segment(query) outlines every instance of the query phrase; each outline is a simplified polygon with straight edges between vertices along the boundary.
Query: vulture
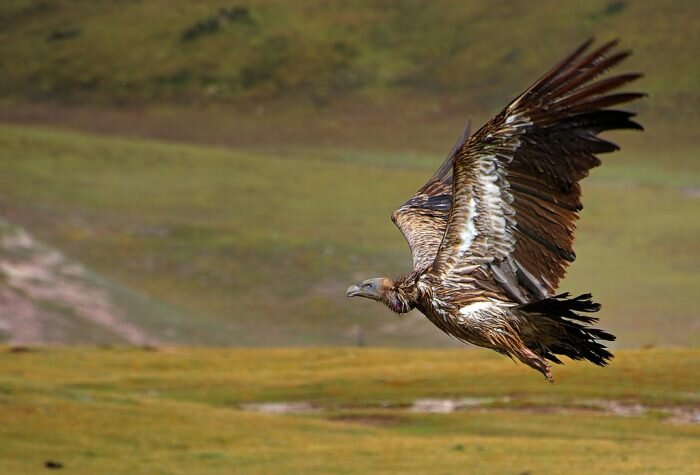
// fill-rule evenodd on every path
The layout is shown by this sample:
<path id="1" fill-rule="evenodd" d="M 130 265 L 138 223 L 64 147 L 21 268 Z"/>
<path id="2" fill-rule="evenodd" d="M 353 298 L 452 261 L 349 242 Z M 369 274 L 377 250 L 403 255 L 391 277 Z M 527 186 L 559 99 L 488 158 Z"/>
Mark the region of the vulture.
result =
<path id="1" fill-rule="evenodd" d="M 560 355 L 605 367 L 613 356 L 603 342 L 616 340 L 612 334 L 592 326 L 598 319 L 590 314 L 600 309 L 589 293 L 573 297 L 568 293 L 557 293 L 558 284 L 576 257 L 572 247 L 576 221 L 582 208 L 580 180 L 601 163 L 597 155 L 618 150 L 618 146 L 598 136 L 602 131 L 643 128 L 632 119 L 636 114 L 615 107 L 645 96 L 638 92 L 618 92 L 619 88 L 643 75 L 635 73 L 601 76 L 629 56 L 630 51 L 617 51 L 617 40 L 593 49 L 590 38 L 513 100 L 506 108 L 470 136 L 468 126 L 442 165 L 421 189 L 390 216 L 403 234 L 412 252 L 413 270 L 399 279 L 373 278 L 349 287 L 347 294 L 381 302 L 398 315 L 417 309 L 442 331 L 464 342 L 495 350 L 542 373 L 548 381 L 553 382 L 549 362 L 561 364 Z"/>

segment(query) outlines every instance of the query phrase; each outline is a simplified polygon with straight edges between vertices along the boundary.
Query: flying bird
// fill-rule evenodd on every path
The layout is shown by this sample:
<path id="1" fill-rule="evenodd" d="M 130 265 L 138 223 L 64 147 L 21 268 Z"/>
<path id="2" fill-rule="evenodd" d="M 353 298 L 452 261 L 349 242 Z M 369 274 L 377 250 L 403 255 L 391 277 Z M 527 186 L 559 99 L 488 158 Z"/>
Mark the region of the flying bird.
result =
<path id="1" fill-rule="evenodd" d="M 380 301 L 399 315 L 417 309 L 441 330 L 462 341 L 491 349 L 520 361 L 542 373 L 547 380 L 553 381 L 548 361 L 561 364 L 558 354 L 605 367 L 613 356 L 603 342 L 616 340 L 612 334 L 592 326 L 598 319 L 590 315 L 601 308 L 588 293 L 574 297 L 556 291 L 568 265 L 576 259 L 573 247 L 575 223 L 582 208 L 580 181 L 601 162 L 596 155 L 619 150 L 618 146 L 599 137 L 600 132 L 621 129 L 642 129 L 631 112 L 610 108 L 645 96 L 637 92 L 617 92 L 618 88 L 642 76 L 632 73 L 600 78 L 603 74 L 629 56 L 630 51 L 616 51 L 617 41 L 611 41 L 592 51 L 590 38 L 544 75 L 471 136 L 467 128 L 441 166 L 422 188 L 392 214 L 392 219 L 405 237 L 412 252 L 413 270 L 399 279 L 375 278 L 350 287 L 346 294 Z"/>

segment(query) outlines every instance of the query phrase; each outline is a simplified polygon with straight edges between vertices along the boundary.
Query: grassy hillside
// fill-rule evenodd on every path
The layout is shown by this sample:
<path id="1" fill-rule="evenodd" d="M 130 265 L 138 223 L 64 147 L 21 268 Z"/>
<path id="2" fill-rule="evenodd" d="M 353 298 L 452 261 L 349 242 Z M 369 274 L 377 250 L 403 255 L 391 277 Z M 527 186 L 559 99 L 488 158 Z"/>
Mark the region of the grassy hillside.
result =
<path id="1" fill-rule="evenodd" d="M 117 140 L 34 128 L 0 127 L 0 215 L 102 276 L 177 310 L 181 318 L 163 318 L 168 312 L 126 312 L 125 320 L 169 342 L 261 345 L 366 344 L 436 345 L 450 342 L 418 314 L 399 319 L 374 302 L 346 300 L 346 286 L 363 278 L 406 272 L 410 264 L 408 247 L 389 219 L 390 212 L 420 186 L 440 161 L 440 157 L 336 150 L 288 149 L 285 156 L 142 141 Z M 584 210 L 576 246 L 578 258 L 562 288 L 574 292 L 590 291 L 603 303 L 602 326 L 619 335 L 619 346 L 685 344 L 698 345 L 698 303 L 694 296 L 700 284 L 698 201 L 700 174 L 694 150 L 686 149 L 660 159 L 653 150 L 617 155 L 584 182 Z"/>
<path id="2" fill-rule="evenodd" d="M 557 384 L 547 384 L 539 375 L 496 354 L 455 351 L 362 350 L 339 349 L 297 350 L 241 350 L 165 349 L 161 351 L 39 348 L 29 351 L 0 352 L 0 457 L 5 473 L 46 473 L 45 463 L 61 464 L 67 472 L 78 474 L 109 473 L 305 473 L 462 473 L 466 470 L 478 473 L 587 474 L 695 474 L 700 463 L 700 403 L 695 382 L 700 378 L 700 354 L 694 350 L 650 350 L 621 352 L 610 368 L 602 369 L 576 363 L 556 369 Z M 451 413 L 433 413 L 420 408 L 424 397 L 467 401 L 470 405 Z M 290 403 L 299 414 L 271 414 L 259 411 L 271 402 Z"/>
<path id="3" fill-rule="evenodd" d="M 145 101 L 229 101 L 298 98 L 320 105 L 348 95 L 368 101 L 391 100 L 394 93 L 453 95 L 477 111 L 496 107 L 522 87 L 522 78 L 535 78 L 554 61 L 589 35 L 596 35 L 605 39 L 619 37 L 638 53 L 629 65 L 650 75 L 643 86 L 654 97 L 653 114 L 675 122 L 680 118 L 697 118 L 700 67 L 695 60 L 698 32 L 691 21 L 700 13 L 697 1 L 632 2 L 624 0 L 566 1 L 531 2 L 510 0 L 496 6 L 477 1 L 447 0 L 438 2 L 385 0 L 381 1 L 337 2 L 250 0 L 243 2 L 170 0 L 89 2 L 75 1 L 9 0 L 0 7 L 0 96 L 85 102 L 126 103 Z"/>
<path id="4" fill-rule="evenodd" d="M 86 268 L 81 262 L 66 256 L 57 249 L 36 240 L 30 233 L 11 224 L 0 218 L 0 339 L 19 344 L 61 343 L 122 344 L 142 345 L 157 344 L 177 339 L 179 331 L 196 335 L 197 320 L 175 308 Z"/>

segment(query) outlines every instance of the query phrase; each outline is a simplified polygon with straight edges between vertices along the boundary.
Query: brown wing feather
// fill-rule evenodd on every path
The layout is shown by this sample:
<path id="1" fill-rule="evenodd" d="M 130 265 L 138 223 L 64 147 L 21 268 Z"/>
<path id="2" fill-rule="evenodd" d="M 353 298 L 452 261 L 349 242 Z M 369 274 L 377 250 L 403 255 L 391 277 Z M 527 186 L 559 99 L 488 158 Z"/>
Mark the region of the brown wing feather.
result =
<path id="1" fill-rule="evenodd" d="M 639 74 L 626 74 L 599 80 L 595 79 L 628 56 L 630 52 L 610 53 L 617 43 L 611 42 L 584 56 L 592 41 L 587 41 L 515 100 L 504 110 L 473 135 L 455 155 L 454 166 L 453 200 L 446 231 L 431 271 L 449 281 L 458 282 L 477 265 L 490 270 L 492 277 L 512 299 L 521 302 L 553 295 L 570 262 L 576 258 L 573 249 L 575 222 L 581 209 L 579 181 L 601 162 L 595 155 L 618 150 L 617 146 L 596 136 L 603 131 L 618 129 L 642 129 L 631 119 L 634 114 L 605 108 L 643 97 L 638 93 L 607 93 L 637 78 Z"/>
<path id="2" fill-rule="evenodd" d="M 422 271 L 432 264 L 445 231 L 452 199 L 452 180 L 454 155 L 465 144 L 470 132 L 470 124 L 468 123 L 459 139 L 440 167 L 419 191 L 392 214 L 391 218 L 404 235 L 412 252 L 413 265 L 414 271 Z"/>

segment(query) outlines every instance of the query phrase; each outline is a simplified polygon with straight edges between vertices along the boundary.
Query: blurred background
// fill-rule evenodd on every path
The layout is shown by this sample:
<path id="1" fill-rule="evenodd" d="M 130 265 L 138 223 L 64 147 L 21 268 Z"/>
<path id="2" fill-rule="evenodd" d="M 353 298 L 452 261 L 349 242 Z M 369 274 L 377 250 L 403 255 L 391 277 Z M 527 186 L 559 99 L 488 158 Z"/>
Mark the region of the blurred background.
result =
<path id="1" fill-rule="evenodd" d="M 604 164 L 584 182 L 584 210 L 577 237 L 577 258 L 561 288 L 573 292 L 590 291 L 603 305 L 601 326 L 618 334 L 618 347 L 699 345 L 700 238 L 700 91 L 698 2 L 602 0 L 586 2 L 507 2 L 358 0 L 351 2 L 255 0 L 233 1 L 139 0 L 4 0 L 0 5 L 0 340 L 12 344 L 178 344 L 240 346 L 437 346 L 456 345 L 415 312 L 400 319 L 370 301 L 346 301 L 345 288 L 359 279 L 380 275 L 398 276 L 410 270 L 410 250 L 388 216 L 434 172 L 470 117 L 475 129 L 591 34 L 601 41 L 617 38 L 635 54 L 617 70 L 647 74 L 627 89 L 648 92 L 650 97 L 632 106 L 647 131 L 609 134 L 624 150 L 604 157 Z"/>

